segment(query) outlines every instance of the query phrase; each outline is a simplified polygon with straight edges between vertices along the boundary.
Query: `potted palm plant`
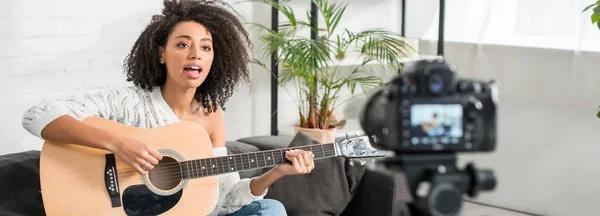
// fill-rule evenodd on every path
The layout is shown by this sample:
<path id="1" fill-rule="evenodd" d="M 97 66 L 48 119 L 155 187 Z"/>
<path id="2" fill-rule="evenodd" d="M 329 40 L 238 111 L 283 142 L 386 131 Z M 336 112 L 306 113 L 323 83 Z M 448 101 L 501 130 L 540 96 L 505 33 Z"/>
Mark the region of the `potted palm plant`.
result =
<path id="1" fill-rule="evenodd" d="M 403 65 L 399 60 L 412 47 L 398 34 L 381 29 L 371 29 L 355 32 L 346 29 L 338 31 L 338 25 L 343 18 L 347 5 L 331 3 L 327 0 L 312 0 L 317 7 L 319 16 L 324 22 L 323 26 L 312 25 L 309 21 L 301 20 L 285 0 L 280 3 L 270 0 L 258 0 L 275 8 L 284 15 L 285 20 L 278 25 L 278 31 L 274 31 L 263 25 L 253 23 L 253 27 L 259 27 L 261 32 L 260 38 L 266 55 L 274 55 L 276 60 L 281 67 L 278 78 L 280 86 L 284 87 L 292 83 L 298 88 L 295 92 L 298 100 L 296 106 L 299 117 L 295 132 L 302 131 L 315 139 L 324 143 L 334 141 L 336 129 L 331 123 L 332 114 L 339 103 L 340 91 L 345 88 L 349 89 L 351 95 L 355 95 L 356 88 L 361 88 L 363 93 L 377 86 L 384 84 L 384 81 L 377 76 L 369 74 L 361 70 L 370 63 L 377 63 L 385 69 L 396 72 L 402 69 Z M 356 64 L 348 66 L 340 64 L 350 51 L 358 54 Z M 299 32 L 304 29 L 323 33 L 317 38 L 303 37 Z M 307 20 L 311 20 L 310 13 L 303 11 L 302 14 L 307 14 Z M 264 63 L 254 60 L 257 64 L 266 68 Z"/>

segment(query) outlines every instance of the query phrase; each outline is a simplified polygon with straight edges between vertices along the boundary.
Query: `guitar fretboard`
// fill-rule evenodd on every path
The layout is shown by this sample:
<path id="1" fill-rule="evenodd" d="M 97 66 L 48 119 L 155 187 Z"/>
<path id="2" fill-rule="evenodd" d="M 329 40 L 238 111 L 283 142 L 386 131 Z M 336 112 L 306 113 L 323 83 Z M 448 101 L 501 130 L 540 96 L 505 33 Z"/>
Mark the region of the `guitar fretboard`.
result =
<path id="1" fill-rule="evenodd" d="M 307 151 L 311 151 L 314 155 L 314 160 L 333 157 L 337 156 L 334 143 L 327 144 L 320 144 L 289 148 L 263 151 L 209 158 L 183 161 L 180 165 L 184 179 L 189 179 L 222 174 L 226 173 L 242 171 L 276 166 L 285 163 L 289 162 L 285 156 L 285 151 L 296 149 L 301 149 Z"/>

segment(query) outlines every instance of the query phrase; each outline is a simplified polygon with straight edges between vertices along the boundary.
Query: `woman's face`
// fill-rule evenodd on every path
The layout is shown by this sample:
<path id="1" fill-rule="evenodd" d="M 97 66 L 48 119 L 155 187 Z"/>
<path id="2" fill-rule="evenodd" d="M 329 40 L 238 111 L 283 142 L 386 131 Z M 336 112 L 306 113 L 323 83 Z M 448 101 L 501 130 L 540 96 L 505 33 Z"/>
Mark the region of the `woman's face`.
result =
<path id="1" fill-rule="evenodd" d="M 198 88 L 206 78 L 210 70 L 214 56 L 212 40 L 212 36 L 208 30 L 202 25 L 193 21 L 185 21 L 177 24 L 174 28 L 172 32 L 168 37 L 166 45 L 160 48 L 160 58 L 161 64 L 166 64 L 167 72 L 167 83 L 172 83 L 185 88 Z"/>

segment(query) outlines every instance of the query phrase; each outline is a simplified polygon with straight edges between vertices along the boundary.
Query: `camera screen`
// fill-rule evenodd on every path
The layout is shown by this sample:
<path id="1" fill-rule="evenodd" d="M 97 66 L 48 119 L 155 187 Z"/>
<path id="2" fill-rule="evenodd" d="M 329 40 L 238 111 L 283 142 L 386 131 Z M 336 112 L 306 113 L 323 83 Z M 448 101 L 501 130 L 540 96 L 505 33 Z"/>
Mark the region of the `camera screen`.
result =
<path id="1" fill-rule="evenodd" d="M 463 107 L 459 104 L 413 104 L 411 107 L 411 126 L 412 132 L 411 143 L 414 145 L 425 144 L 458 144 L 463 134 L 463 127 L 462 123 L 463 115 Z"/>

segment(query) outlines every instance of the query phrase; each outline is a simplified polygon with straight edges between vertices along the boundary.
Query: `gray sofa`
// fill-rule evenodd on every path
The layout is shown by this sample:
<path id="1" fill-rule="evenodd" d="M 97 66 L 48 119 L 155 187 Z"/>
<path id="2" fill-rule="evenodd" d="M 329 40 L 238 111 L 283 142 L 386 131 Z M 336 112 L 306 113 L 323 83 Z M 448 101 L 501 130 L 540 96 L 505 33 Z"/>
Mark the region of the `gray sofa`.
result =
<path id="1" fill-rule="evenodd" d="M 266 197 L 282 201 L 290 216 L 302 216 L 306 215 L 315 216 L 325 215 L 346 216 L 370 215 L 389 216 L 410 215 L 403 200 L 407 200 L 405 188 L 400 174 L 380 170 L 370 169 L 357 163 L 351 166 L 348 159 L 340 157 L 319 160 L 315 161 L 316 167 L 310 174 L 284 177 L 270 187 Z M 19 153 L 0 156 L 0 215 L 44 215 L 39 185 L 39 151 L 29 151 Z M 294 137 L 288 136 L 266 136 L 250 137 L 226 142 L 230 154 L 234 154 L 312 144 L 317 142 L 300 133 Z M 267 169 L 240 172 L 241 178 L 257 176 L 263 173 Z"/>

